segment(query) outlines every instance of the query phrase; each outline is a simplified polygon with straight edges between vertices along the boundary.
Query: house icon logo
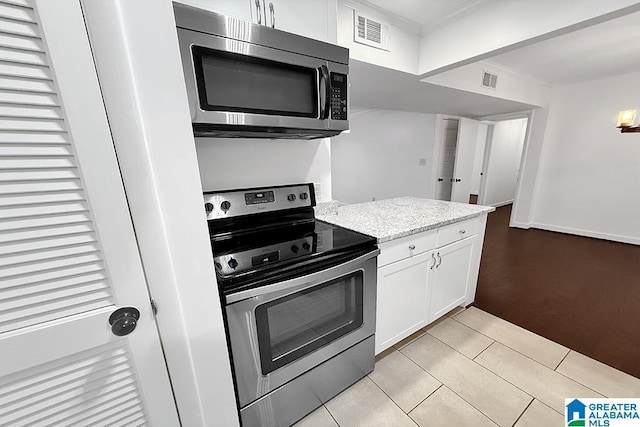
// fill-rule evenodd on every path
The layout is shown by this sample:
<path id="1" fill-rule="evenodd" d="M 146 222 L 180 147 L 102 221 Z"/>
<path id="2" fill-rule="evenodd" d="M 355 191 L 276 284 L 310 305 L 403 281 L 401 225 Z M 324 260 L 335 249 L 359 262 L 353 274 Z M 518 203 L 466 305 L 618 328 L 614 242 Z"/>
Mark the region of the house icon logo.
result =
<path id="1" fill-rule="evenodd" d="M 567 427 L 575 427 L 577 426 L 584 427 L 586 419 L 585 413 L 586 409 L 586 405 L 579 400 L 575 399 L 566 405 L 567 423 Z"/>

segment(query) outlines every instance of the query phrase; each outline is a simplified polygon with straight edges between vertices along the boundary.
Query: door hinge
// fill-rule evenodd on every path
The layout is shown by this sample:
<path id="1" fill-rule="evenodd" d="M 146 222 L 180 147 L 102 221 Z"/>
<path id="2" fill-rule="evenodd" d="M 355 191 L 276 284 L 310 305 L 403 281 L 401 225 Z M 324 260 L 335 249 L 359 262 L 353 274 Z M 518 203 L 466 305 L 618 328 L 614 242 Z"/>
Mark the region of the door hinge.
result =
<path id="1" fill-rule="evenodd" d="M 155 316 L 157 315 L 158 311 L 156 302 L 152 299 L 150 301 L 153 314 Z"/>

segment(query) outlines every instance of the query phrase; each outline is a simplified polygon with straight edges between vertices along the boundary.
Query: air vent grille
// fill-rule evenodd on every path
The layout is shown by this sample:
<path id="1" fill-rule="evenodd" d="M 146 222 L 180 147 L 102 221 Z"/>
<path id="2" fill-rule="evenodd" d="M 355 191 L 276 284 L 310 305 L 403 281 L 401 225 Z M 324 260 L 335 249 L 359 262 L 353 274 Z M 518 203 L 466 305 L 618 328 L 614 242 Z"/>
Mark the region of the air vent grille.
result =
<path id="1" fill-rule="evenodd" d="M 482 86 L 486 88 L 488 88 L 495 89 L 497 85 L 497 80 L 498 76 L 487 72 L 483 72 L 482 82 Z"/>
<path id="2" fill-rule="evenodd" d="M 363 44 L 388 51 L 389 27 L 388 25 L 377 20 L 368 17 L 357 11 L 354 11 L 354 41 Z"/>

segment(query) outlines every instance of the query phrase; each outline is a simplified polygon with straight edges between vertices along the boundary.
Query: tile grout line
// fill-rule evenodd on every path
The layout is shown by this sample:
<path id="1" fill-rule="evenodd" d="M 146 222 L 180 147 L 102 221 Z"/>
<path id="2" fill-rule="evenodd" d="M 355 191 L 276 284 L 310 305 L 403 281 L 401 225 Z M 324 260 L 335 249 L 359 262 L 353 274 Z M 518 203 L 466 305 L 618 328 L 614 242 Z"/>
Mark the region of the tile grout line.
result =
<path id="1" fill-rule="evenodd" d="M 514 427 L 533 403 L 536 399 L 534 397 L 525 408 L 512 425 L 512 427 Z"/>
<path id="2" fill-rule="evenodd" d="M 569 351 L 573 351 L 573 350 L 565 346 L 547 338 L 534 332 L 515 324 L 508 321 L 497 316 L 480 309 L 476 307 L 477 310 L 490 315 L 494 317 L 500 321 L 507 323 L 507 324 L 523 331 L 530 334 L 547 341 L 555 345 L 559 346 L 568 350 Z M 462 311 L 452 318 L 462 325 L 467 327 L 481 334 L 510 348 L 509 346 L 490 336 L 477 329 L 458 320 L 454 318 L 463 313 Z M 512 349 L 516 352 L 518 350 Z"/>
<path id="3" fill-rule="evenodd" d="M 441 382 L 440 384 L 436 389 L 423 399 L 410 410 L 406 414 L 410 416 L 410 412 L 411 412 L 414 410 L 424 402 L 430 397 L 435 394 L 438 390 L 444 386 L 443 382 L 442 384 Z"/>
<path id="4" fill-rule="evenodd" d="M 366 377 L 368 379 L 389 399 L 403 414 L 410 418 L 412 422 L 417 425 L 413 419 L 394 401 L 374 380 L 369 377 L 369 374 L 367 374 Z"/>
<path id="5" fill-rule="evenodd" d="M 468 326 L 461 322 L 459 323 L 472 329 L 478 333 L 492 340 L 496 343 L 500 344 L 509 349 L 537 363 L 553 371 L 555 371 L 559 365 L 567 356 L 569 352 L 574 351 L 563 346 L 561 346 L 568 349 L 567 354 L 565 354 L 560 362 L 556 368 L 552 368 L 537 360 L 528 355 L 523 353 L 517 349 L 514 348 L 497 339 L 483 333 L 482 332 Z M 527 331 L 539 337 L 542 337 L 530 331 Z M 551 341 L 553 344 L 558 344 L 552 341 Z M 480 355 L 477 355 L 473 360 Z"/>
<path id="6" fill-rule="evenodd" d="M 558 372 L 557 370 L 562 363 L 567 358 L 569 354 L 572 350 L 570 349 L 569 348 L 567 352 L 564 356 L 556 366 L 553 370 L 557 372 Z"/>
<path id="7" fill-rule="evenodd" d="M 535 400 L 535 396 L 533 396 L 521 388 L 484 366 L 480 364 L 473 359 L 471 359 L 446 343 L 440 340 L 436 337 L 434 337 L 429 334 L 431 337 L 445 345 L 477 365 L 482 368 L 504 381 L 531 398 L 531 400 Z M 499 424 L 495 421 L 486 414 L 466 400 L 460 396 L 448 387 L 446 387 L 459 397 L 492 421 L 492 422 Z M 440 379 L 436 376 L 420 366 L 424 371 L 438 380 L 442 385 L 446 386 L 445 382 Z M 496 343 L 498 341 L 495 341 L 487 347 L 487 349 Z M 413 360 L 412 359 L 405 355 L 409 360 Z M 485 349 L 483 352 L 487 350 Z"/>
<path id="8" fill-rule="evenodd" d="M 472 359 L 471 360 L 475 362 L 476 357 L 477 358 L 493 345 L 493 344 L 497 342 L 498 341 L 492 340 L 492 342 L 485 348 Z"/>
<path id="9" fill-rule="evenodd" d="M 331 412 L 324 402 L 323 405 L 322 405 L 329 414 L 334 421 L 337 426 L 340 427 L 341 427 L 340 425 Z"/>
<path id="10" fill-rule="evenodd" d="M 579 380 L 564 374 L 564 373 L 557 371 L 557 370 L 564 360 L 568 357 L 569 353 L 573 352 L 596 362 L 602 363 L 590 357 L 571 349 L 570 349 L 562 360 L 554 370 L 558 374 L 579 384 L 590 390 L 603 396 L 607 398 L 612 397 L 599 390 L 596 390 L 588 385 L 584 384 Z M 619 372 L 629 375 L 624 372 L 605 364 L 604 365 Z M 634 378 L 636 377 L 631 376 Z"/>
<path id="11" fill-rule="evenodd" d="M 515 387 L 534 399 L 544 404 L 549 407 L 556 412 L 560 414 L 560 412 L 546 404 L 540 399 L 536 396 L 533 396 L 529 393 L 507 379 L 498 373 L 494 371 L 474 360 L 473 361 L 477 364 Z M 605 397 L 608 397 L 603 394 L 577 381 L 572 378 L 566 376 L 559 372 L 552 370 L 548 367 L 538 362 L 533 359 L 529 358 L 529 359 L 547 369 L 558 374 L 563 377 L 572 381 L 592 391 Z M 527 358 L 527 356 L 520 353 L 512 349 L 515 352 Z M 505 345 L 497 341 L 492 344 L 492 345 L 496 343 L 500 344 L 504 346 Z M 508 345 L 504 347 L 509 348 Z"/>
<path id="12" fill-rule="evenodd" d="M 480 413 L 492 422 L 497 426 L 500 426 L 497 421 L 490 417 L 486 414 L 480 409 L 475 406 L 470 402 L 450 388 L 443 384 L 443 387 L 447 388 L 447 389 L 458 397 L 463 401 Z"/>

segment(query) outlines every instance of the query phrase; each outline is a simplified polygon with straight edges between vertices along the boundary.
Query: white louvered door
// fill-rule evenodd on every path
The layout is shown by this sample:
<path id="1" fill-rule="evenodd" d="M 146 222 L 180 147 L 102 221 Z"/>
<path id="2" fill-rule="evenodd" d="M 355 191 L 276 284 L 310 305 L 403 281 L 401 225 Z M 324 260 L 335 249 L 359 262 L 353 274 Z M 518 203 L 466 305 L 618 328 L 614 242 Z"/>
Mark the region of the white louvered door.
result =
<path id="1" fill-rule="evenodd" d="M 153 314 L 89 46 L 79 0 L 0 0 L 0 426 L 179 426 L 179 422 Z M 134 332 L 124 338 L 112 335 L 108 319 L 115 308 L 133 306 L 142 314 Z"/>

